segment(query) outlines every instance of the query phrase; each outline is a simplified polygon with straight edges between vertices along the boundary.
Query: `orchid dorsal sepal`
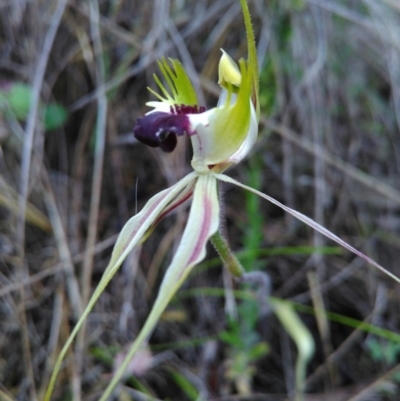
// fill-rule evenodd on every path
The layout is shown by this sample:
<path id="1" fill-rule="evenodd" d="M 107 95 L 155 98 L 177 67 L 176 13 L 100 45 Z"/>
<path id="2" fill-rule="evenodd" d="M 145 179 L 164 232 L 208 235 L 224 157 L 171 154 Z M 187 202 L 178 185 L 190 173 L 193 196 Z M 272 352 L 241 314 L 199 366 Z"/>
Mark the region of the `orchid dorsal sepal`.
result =
<path id="1" fill-rule="evenodd" d="M 253 87 L 252 96 L 253 101 L 256 113 L 257 121 L 259 121 L 260 115 L 259 88 L 259 76 L 258 61 L 256 45 L 254 33 L 252 25 L 251 18 L 247 2 L 247 0 L 240 0 L 241 5 L 246 29 L 247 40 L 248 56 L 248 62 L 249 68 L 252 72 Z"/>

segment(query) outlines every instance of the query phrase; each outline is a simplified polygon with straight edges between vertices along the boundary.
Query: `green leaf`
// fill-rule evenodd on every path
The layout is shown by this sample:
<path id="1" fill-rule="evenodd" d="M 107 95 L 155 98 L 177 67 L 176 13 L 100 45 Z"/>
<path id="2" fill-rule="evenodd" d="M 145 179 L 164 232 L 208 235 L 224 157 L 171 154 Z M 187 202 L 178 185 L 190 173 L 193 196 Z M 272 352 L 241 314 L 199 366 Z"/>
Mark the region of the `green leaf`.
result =
<path id="1" fill-rule="evenodd" d="M 21 82 L 17 82 L 12 84 L 10 88 L 7 90 L 0 91 L 0 103 L 8 102 L 10 109 L 18 120 L 22 121 L 26 120 L 31 105 L 32 89 L 30 85 Z M 66 108 L 56 103 L 51 103 L 43 110 L 44 126 L 45 130 L 52 130 L 58 128 L 64 124 L 68 117 L 68 112 Z"/>
<path id="2" fill-rule="evenodd" d="M 18 120 L 25 120 L 29 111 L 32 93 L 32 89 L 30 85 L 22 83 L 17 82 L 12 85 L 8 92 L 5 92 L 5 95 L 13 112 Z"/>
<path id="3" fill-rule="evenodd" d="M 109 348 L 93 346 L 89 350 L 90 354 L 105 364 L 112 367 L 113 366 L 115 350 L 112 352 L 111 348 Z"/>
<path id="4" fill-rule="evenodd" d="M 248 354 L 248 357 L 250 361 L 254 361 L 260 358 L 268 353 L 270 349 L 269 345 L 265 342 L 260 342 L 255 345 L 252 348 Z"/>
<path id="5" fill-rule="evenodd" d="M 67 109 L 60 105 L 56 103 L 51 103 L 45 108 L 44 115 L 44 126 L 46 131 L 54 130 L 62 126 L 66 121 L 68 117 L 68 113 Z"/>
<path id="6" fill-rule="evenodd" d="M 283 327 L 295 343 L 298 351 L 298 355 L 296 363 L 295 373 L 296 379 L 296 392 L 299 398 L 301 399 L 304 389 L 306 375 L 307 365 L 314 353 L 315 349 L 315 345 L 313 337 L 308 329 L 301 320 L 290 303 L 280 300 L 275 299 L 272 303 L 274 313 L 275 313 Z"/>
<path id="7" fill-rule="evenodd" d="M 179 372 L 173 369 L 169 369 L 173 380 L 177 384 L 190 400 L 194 401 L 198 400 L 199 394 L 199 392 L 195 386 L 183 375 Z"/>

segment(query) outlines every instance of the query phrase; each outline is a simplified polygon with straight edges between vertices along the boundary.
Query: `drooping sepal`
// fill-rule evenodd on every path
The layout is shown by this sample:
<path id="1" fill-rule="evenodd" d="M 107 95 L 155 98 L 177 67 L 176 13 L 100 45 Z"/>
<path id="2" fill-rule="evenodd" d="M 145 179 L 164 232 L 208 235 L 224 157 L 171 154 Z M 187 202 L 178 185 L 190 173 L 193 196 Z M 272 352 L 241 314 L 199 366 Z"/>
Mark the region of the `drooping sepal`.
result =
<path id="1" fill-rule="evenodd" d="M 129 363 L 142 344 L 147 341 L 160 317 L 172 298 L 181 286 L 194 267 L 196 265 L 203 260 L 206 254 L 206 245 L 210 237 L 217 231 L 219 223 L 219 206 L 217 188 L 217 182 L 214 176 L 210 174 L 199 175 L 193 193 L 193 200 L 186 228 L 185 229 L 181 241 L 170 265 L 167 269 L 160 287 L 159 292 L 151 311 L 143 327 L 130 348 L 124 360 L 116 372 L 112 380 L 102 395 L 99 401 L 106 401 L 113 389 L 121 378 Z"/>
<path id="2" fill-rule="evenodd" d="M 218 180 L 233 184 L 249 191 L 265 199 L 293 216 L 324 236 L 337 243 L 370 264 L 378 269 L 391 278 L 400 284 L 400 278 L 395 275 L 366 255 L 358 250 L 312 219 L 301 213 L 284 205 L 275 199 L 268 195 L 243 184 L 224 174 L 215 174 L 215 176 Z"/>
<path id="3" fill-rule="evenodd" d="M 110 261 L 98 285 L 94 291 L 86 307 L 74 328 L 65 343 L 55 363 L 47 390 L 43 401 L 50 401 L 52 394 L 56 378 L 61 368 L 63 360 L 67 352 L 83 323 L 93 308 L 98 299 L 129 253 L 145 236 L 147 232 L 162 214 L 166 210 L 178 199 L 180 199 L 182 194 L 192 190 L 196 175 L 195 173 L 191 173 L 170 188 L 166 189 L 152 197 L 140 212 L 127 221 L 122 229 L 115 244 Z"/>

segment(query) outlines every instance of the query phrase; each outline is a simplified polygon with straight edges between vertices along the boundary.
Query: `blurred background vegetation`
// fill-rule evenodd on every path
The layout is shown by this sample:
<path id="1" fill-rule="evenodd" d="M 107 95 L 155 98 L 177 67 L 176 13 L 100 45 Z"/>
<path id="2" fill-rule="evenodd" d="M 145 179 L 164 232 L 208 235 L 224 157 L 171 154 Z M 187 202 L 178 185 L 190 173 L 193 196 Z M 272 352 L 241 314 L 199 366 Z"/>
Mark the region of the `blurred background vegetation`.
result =
<path id="1" fill-rule="evenodd" d="M 157 71 L 156 60 L 162 56 L 179 58 L 187 70 L 204 105 L 214 106 L 218 95 L 216 76 L 221 46 L 235 59 L 246 56 L 244 27 L 238 0 L 57 0 L 1 0 L 0 11 L 0 400 L 41 400 L 55 358 L 107 264 L 116 236 L 123 225 L 149 198 L 190 171 L 190 149 L 184 137 L 172 155 L 137 144 L 131 134 L 136 120 L 148 110 L 144 103 L 152 98 L 145 87 L 154 87 L 152 74 Z M 400 3 L 396 0 L 249 0 L 260 58 L 262 115 L 259 139 L 250 157 L 228 173 L 311 217 L 400 276 Z M 247 271 L 261 270 L 270 274 L 273 296 L 291 301 L 316 342 L 316 353 L 309 364 L 306 382 L 307 400 L 397 400 L 400 393 L 400 290 L 396 283 L 269 204 L 239 190 L 223 185 L 225 232 Z M 249 287 L 246 297 L 209 249 L 209 260 L 198 267 L 163 316 L 149 344 L 133 362 L 115 396 L 119 400 L 283 400 L 292 397 L 295 384 L 296 347 L 267 307 L 256 302 Z M 84 333 L 70 352 L 56 386 L 54 400 L 97 400 L 150 310 L 160 279 L 177 245 L 188 214 L 184 207 L 163 221 L 146 243 L 129 257 L 90 316 Z"/>

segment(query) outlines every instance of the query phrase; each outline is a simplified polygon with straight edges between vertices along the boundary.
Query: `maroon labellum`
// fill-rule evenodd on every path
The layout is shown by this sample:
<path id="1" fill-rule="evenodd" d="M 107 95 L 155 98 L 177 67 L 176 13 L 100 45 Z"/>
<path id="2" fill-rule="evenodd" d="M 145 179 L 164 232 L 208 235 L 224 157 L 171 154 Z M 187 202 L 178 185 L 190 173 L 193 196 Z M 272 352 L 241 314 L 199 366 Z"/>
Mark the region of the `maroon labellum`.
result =
<path id="1" fill-rule="evenodd" d="M 133 132 L 136 139 L 145 144 L 152 147 L 159 147 L 166 152 L 171 152 L 175 149 L 177 142 L 176 135 L 181 136 L 185 134 L 192 135 L 193 133 L 190 128 L 190 121 L 186 114 L 197 114 L 205 111 L 205 107 L 201 106 L 173 105 L 175 106 L 171 106 L 171 113 L 161 112 L 152 112 L 141 118 L 139 118 Z"/>

